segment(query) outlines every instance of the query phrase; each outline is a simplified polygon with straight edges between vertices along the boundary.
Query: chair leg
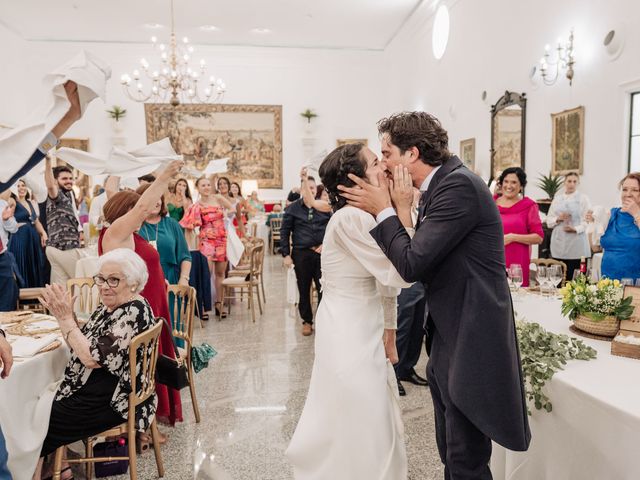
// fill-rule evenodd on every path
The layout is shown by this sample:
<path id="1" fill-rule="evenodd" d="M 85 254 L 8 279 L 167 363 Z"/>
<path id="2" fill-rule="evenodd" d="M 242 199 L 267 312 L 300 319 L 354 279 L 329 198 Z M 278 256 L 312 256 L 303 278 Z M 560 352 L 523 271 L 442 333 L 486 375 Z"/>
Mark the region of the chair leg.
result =
<path id="1" fill-rule="evenodd" d="M 196 423 L 200 423 L 200 416 L 199 407 L 197 401 L 194 381 L 193 368 L 189 361 L 188 369 L 189 385 L 192 402 Z"/>
<path id="2" fill-rule="evenodd" d="M 263 314 L 262 303 L 260 302 L 262 302 L 261 298 L 259 285 L 255 285 L 256 291 L 258 303 L 260 314 L 261 315 Z"/>
<path id="3" fill-rule="evenodd" d="M 266 296 L 264 286 L 263 275 L 264 274 L 260 273 L 260 280 L 262 292 L 262 300 L 266 305 Z"/>
<path id="4" fill-rule="evenodd" d="M 61 474 L 62 464 L 65 448 L 64 446 L 58 448 L 55 452 L 52 480 L 61 480 Z"/>
<path id="5" fill-rule="evenodd" d="M 130 480 L 137 480 L 137 462 L 136 439 L 136 430 L 133 428 L 128 428 L 127 432 L 128 436 L 128 446 L 129 466 Z"/>
<path id="6" fill-rule="evenodd" d="M 252 321 L 254 324 L 255 322 L 255 308 L 253 296 L 253 288 L 250 287 L 248 290 L 249 300 L 249 308 L 251 313 Z"/>
<path id="7" fill-rule="evenodd" d="M 154 452 L 156 460 L 157 468 L 159 477 L 164 477 L 164 467 L 160 449 L 159 434 L 155 418 L 151 425 L 151 432 L 153 443 Z"/>
<path id="8" fill-rule="evenodd" d="M 87 438 L 86 449 L 86 457 L 89 458 L 93 458 L 93 438 Z M 93 462 L 87 462 L 85 470 L 86 470 L 86 476 L 87 480 L 91 480 L 93 477 Z"/>

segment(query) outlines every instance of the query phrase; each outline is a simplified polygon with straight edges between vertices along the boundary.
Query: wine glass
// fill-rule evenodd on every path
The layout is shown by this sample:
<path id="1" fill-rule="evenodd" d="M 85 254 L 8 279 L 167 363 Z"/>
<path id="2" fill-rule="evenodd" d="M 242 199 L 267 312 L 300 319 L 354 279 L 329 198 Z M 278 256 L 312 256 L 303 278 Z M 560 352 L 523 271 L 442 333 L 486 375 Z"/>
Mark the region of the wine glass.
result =
<path id="1" fill-rule="evenodd" d="M 632 286 L 634 285 L 634 281 L 633 278 L 622 278 L 620 281 L 620 283 L 624 286 Z"/>
<path id="2" fill-rule="evenodd" d="M 511 264 L 509 268 L 509 277 L 514 286 L 516 291 L 516 295 L 518 295 L 519 289 L 523 282 L 523 275 L 522 266 L 519 264 Z"/>
<path id="3" fill-rule="evenodd" d="M 545 287 L 549 281 L 549 274 L 548 267 L 539 264 L 536 273 L 536 279 L 540 287 L 540 292 L 544 298 L 544 291 Z"/>
<path id="4" fill-rule="evenodd" d="M 563 276 L 563 270 L 561 265 L 550 265 L 548 270 L 549 274 L 549 280 L 553 289 L 553 293 L 555 294 L 558 283 L 562 280 Z"/>

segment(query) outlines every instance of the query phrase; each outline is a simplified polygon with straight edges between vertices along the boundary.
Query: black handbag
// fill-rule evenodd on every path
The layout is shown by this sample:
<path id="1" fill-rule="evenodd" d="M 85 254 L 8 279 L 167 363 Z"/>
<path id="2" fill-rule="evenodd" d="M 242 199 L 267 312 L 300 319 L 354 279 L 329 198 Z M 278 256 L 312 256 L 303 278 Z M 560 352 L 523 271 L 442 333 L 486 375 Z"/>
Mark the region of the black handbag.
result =
<path id="1" fill-rule="evenodd" d="M 179 362 L 175 359 L 163 354 L 158 356 L 156 366 L 156 383 L 162 384 L 176 390 L 180 390 L 188 386 L 189 384 L 186 362 Z M 179 353 L 172 336 L 172 343 L 176 358 L 179 358 Z M 172 331 L 166 319 L 162 319 L 170 332 Z"/>
<path id="2" fill-rule="evenodd" d="M 93 448 L 93 454 L 94 458 L 105 457 L 124 457 L 128 456 L 128 446 L 124 437 L 114 441 L 108 441 L 96 444 Z M 95 472 L 95 477 L 100 478 L 107 477 L 127 473 L 129 465 L 128 460 L 110 460 L 103 462 L 96 462 L 94 466 Z"/>

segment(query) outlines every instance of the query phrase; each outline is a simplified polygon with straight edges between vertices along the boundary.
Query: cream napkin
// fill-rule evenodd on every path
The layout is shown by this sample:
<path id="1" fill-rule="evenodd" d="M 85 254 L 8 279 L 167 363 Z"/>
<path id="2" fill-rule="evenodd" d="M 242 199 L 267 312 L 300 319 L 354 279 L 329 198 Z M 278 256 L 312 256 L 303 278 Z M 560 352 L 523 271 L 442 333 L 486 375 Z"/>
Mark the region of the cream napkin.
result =
<path id="1" fill-rule="evenodd" d="M 14 357 L 31 357 L 35 355 L 43 348 L 51 344 L 57 340 L 58 335 L 52 333 L 39 338 L 24 336 L 17 336 L 13 338 L 17 339 L 11 344 Z"/>

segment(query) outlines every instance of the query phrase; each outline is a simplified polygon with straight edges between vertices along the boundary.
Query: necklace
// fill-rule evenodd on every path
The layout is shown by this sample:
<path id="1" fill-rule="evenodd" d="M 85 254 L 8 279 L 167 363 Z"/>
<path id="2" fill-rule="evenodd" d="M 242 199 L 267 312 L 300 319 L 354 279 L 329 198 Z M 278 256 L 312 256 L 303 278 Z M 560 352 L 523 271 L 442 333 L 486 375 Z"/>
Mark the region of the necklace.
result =
<path id="1" fill-rule="evenodd" d="M 143 237 L 154 249 L 158 250 L 157 243 L 158 237 L 159 225 L 160 221 L 156 223 L 156 227 L 155 238 L 154 240 L 150 240 L 152 239 L 146 237 L 146 232 Z M 150 225 L 149 223 L 145 221 L 145 225 Z"/>

